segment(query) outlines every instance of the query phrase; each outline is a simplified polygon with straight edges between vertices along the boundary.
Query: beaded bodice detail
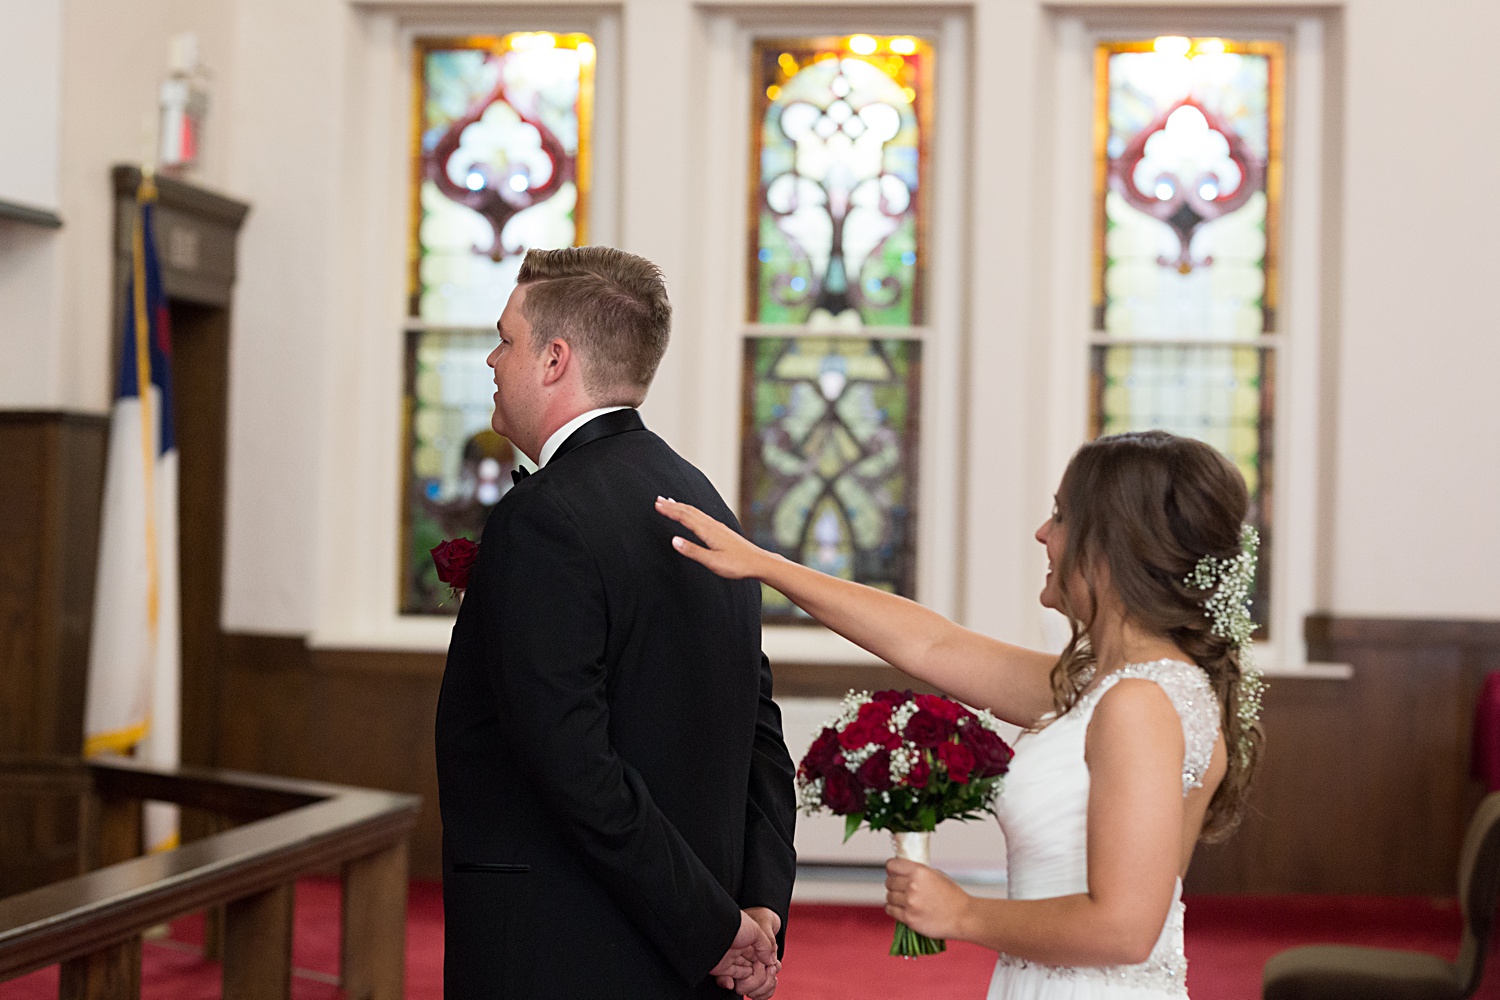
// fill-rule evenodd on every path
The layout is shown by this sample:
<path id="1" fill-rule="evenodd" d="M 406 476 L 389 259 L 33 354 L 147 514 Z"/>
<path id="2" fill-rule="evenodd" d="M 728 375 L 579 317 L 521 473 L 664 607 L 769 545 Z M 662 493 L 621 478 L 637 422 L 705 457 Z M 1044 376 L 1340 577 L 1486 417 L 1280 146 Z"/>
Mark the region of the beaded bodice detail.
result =
<path id="1" fill-rule="evenodd" d="M 1007 844 L 1010 898 L 1041 899 L 1088 892 L 1086 819 L 1090 780 L 1085 751 L 1089 723 L 1099 703 L 1114 686 L 1126 679 L 1147 679 L 1160 687 L 1176 710 L 1184 735 L 1183 794 L 1201 786 L 1212 758 L 1220 722 L 1220 708 L 1206 675 L 1194 664 L 1167 659 L 1129 665 L 1100 678 L 1067 712 L 1020 736 L 998 809 Z M 1186 959 L 1183 949 L 1183 909 L 1180 883 L 1158 940 L 1147 962 L 1136 965 L 1097 967 L 1050 966 L 1000 954 L 990 997 L 1033 996 L 1014 977 L 1042 983 L 1091 983 L 1087 996 L 1112 996 L 1116 987 L 1150 991 L 1147 995 L 1178 998 L 1186 996 Z M 1039 997 L 1055 992 L 1048 987 Z"/>
<path id="2" fill-rule="evenodd" d="M 1221 716 L 1218 702 L 1205 673 L 1197 665 L 1169 659 L 1128 665 L 1104 677 L 1094 688 L 1082 695 L 1068 715 L 1081 711 L 1090 717 L 1100 698 L 1119 681 L 1134 678 L 1150 680 L 1162 688 L 1175 708 L 1183 727 L 1185 746 L 1182 774 L 1184 795 L 1195 788 L 1201 787 L 1212 757 L 1219 730 Z"/>

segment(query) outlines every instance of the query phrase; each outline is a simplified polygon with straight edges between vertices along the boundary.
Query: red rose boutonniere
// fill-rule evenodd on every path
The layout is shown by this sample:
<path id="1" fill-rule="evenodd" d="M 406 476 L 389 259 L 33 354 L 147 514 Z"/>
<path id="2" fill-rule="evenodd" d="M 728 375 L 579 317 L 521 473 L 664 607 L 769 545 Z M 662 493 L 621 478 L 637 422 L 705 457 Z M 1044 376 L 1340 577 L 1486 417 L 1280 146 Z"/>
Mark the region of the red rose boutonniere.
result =
<path id="1" fill-rule="evenodd" d="M 439 581 L 449 587 L 450 594 L 461 601 L 463 593 L 468 585 L 470 573 L 478 555 L 479 546 L 465 537 L 445 540 L 431 550 Z"/>

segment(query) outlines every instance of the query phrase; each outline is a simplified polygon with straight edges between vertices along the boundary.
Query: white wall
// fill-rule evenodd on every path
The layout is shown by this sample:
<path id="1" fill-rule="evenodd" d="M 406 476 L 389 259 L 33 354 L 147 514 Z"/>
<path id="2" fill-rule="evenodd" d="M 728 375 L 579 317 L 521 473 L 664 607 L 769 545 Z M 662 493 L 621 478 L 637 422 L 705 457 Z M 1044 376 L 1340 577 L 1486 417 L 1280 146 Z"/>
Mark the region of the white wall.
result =
<path id="1" fill-rule="evenodd" d="M 0 199 L 55 212 L 58 200 L 58 130 L 62 69 L 62 0 L 0 0 L 0 85 L 0 135 L 6 136 L 4 154 L 0 156 Z"/>
<path id="2" fill-rule="evenodd" d="M 59 208 L 59 128 L 62 82 L 62 0 L 0 0 L 0 142 L 0 200 L 54 212 Z M 0 334 L 7 360 L 0 368 L 0 406 L 29 409 L 51 406 L 57 389 L 59 361 L 61 240 L 56 230 L 0 220 Z"/>
<path id="3" fill-rule="evenodd" d="M 350 259 L 361 259 L 360 248 L 341 238 L 339 227 L 351 183 L 347 163 L 385 154 L 380 150 L 347 146 L 345 97 L 355 82 L 347 79 L 345 52 L 356 33 L 349 11 L 342 3 L 265 0 L 236 4 L 234 24 L 234 119 L 229 184 L 253 206 L 241 236 L 232 357 L 224 622 L 229 629 L 306 634 L 314 627 L 318 586 L 317 533 L 320 504 L 355 505 L 363 493 L 358 483 L 324 478 L 322 461 L 339 459 L 324 434 L 326 414 L 360 360 L 361 344 L 374 336 L 395 337 L 396 330 L 359 330 L 348 353 L 333 356 L 334 333 L 351 323 L 339 278 Z M 399 372 L 383 384 L 399 388 Z M 365 294 L 379 295 L 378 283 Z"/>
<path id="4" fill-rule="evenodd" d="M 1478 3 L 1431 13 L 1432 33 L 1412 37 L 1409 15 L 1396 4 L 1356 0 L 1328 25 L 1335 116 L 1324 195 L 1335 217 L 1328 257 L 1326 420 L 1301 432 L 1326 436 L 1316 575 L 1317 607 L 1348 615 L 1498 616 L 1500 575 L 1486 570 L 1500 552 L 1500 526 L 1485 514 L 1500 482 L 1496 410 L 1486 398 L 1498 346 L 1484 330 L 1496 208 L 1478 193 L 1498 138 L 1478 123 L 1496 118 L 1497 75 L 1478 54 L 1486 27 L 1500 27 L 1500 12 Z M 366 546 L 389 546 L 398 468 L 390 414 L 399 385 L 399 293 L 350 234 L 402 240 L 401 225 L 377 222 L 386 208 L 358 200 L 402 181 L 401 166 L 380 159 L 406 147 L 400 119 L 370 121 L 361 89 L 391 38 L 371 36 L 379 18 L 409 19 L 428 5 L 244 4 L 237 18 L 233 187 L 254 202 L 238 307 L 226 625 L 254 630 L 307 631 L 318 627 L 319 607 L 339 620 L 329 640 L 393 642 L 380 624 L 319 589 L 363 588 L 363 603 L 390 601 L 386 567 L 372 580 L 350 580 Z M 1060 378 L 1074 378 L 1045 333 L 1055 318 L 1059 269 L 1047 206 L 1055 183 L 1047 157 L 1058 136 L 1055 20 L 1043 3 L 980 3 L 972 9 L 972 122 L 967 144 L 973 280 L 963 304 L 968 371 L 961 553 L 954 569 L 960 617 L 985 630 L 1041 642 L 1035 598 L 1042 559 L 1031 537 L 1082 419 L 1061 433 L 1047 415 Z M 725 468 L 702 418 L 706 406 L 726 406 L 702 375 L 737 361 L 720 349 L 721 331 L 704 324 L 718 259 L 703 251 L 699 216 L 722 208 L 702 198 L 702 99 L 690 99 L 703 22 L 692 5 L 678 0 L 630 0 L 622 6 L 617 243 L 659 259 L 670 277 L 679 325 L 647 410 L 649 420 L 708 468 Z M 467 6 L 496 31 L 538 15 L 535 8 L 496 3 Z M 381 512 L 343 540 L 322 538 L 371 503 Z M 1469 131 L 1445 111 L 1452 94 L 1464 94 Z"/>
<path id="5" fill-rule="evenodd" d="M 165 74 L 168 38 L 181 30 L 197 31 L 205 63 L 226 77 L 230 5 L 209 0 L 145 0 L 124 5 L 106 0 L 25 0 L 0 6 L 0 35 L 5 41 L 0 61 L 0 89 L 16 98 L 0 106 L 5 160 L 25 163 L 26 183 L 36 202 L 56 208 L 65 223 L 61 230 L 21 232 L 12 224 L 0 223 L 0 329 L 7 364 L 0 366 L 0 407 L 105 412 L 110 402 L 109 378 L 114 341 L 111 320 L 112 165 L 122 162 L 140 163 L 147 149 L 146 128 L 156 111 L 157 87 Z M 232 116 L 221 112 L 211 123 L 197 180 L 211 186 L 223 186 L 226 139 Z"/>
<path id="6" fill-rule="evenodd" d="M 1496 275 L 1500 273 L 1500 203 L 1473 186 L 1500 157 L 1500 72 L 1484 46 L 1500 29 L 1500 8 L 1479 0 L 1411 7 L 1389 1 L 1355 4 L 1347 16 L 1341 315 L 1337 392 L 1336 487 L 1333 500 L 1329 605 L 1341 613 L 1444 618 L 1500 619 L 1500 409 L 1495 377 L 1500 370 L 1500 320 L 1496 311 Z"/>
<path id="7" fill-rule="evenodd" d="M 226 622 L 233 629 L 303 633 L 338 615 L 350 642 L 370 623 L 329 594 L 353 589 L 377 605 L 394 593 L 394 581 L 359 579 L 360 549 L 394 545 L 400 297 L 388 266 L 404 237 L 403 206 L 383 199 L 403 175 L 405 92 L 389 89 L 390 118 L 370 115 L 370 92 L 406 70 L 380 24 L 437 7 L 351 4 L 343 0 L 64 2 L 59 204 L 67 224 L 52 251 L 7 249 L 35 237 L 0 236 L 0 290 L 20 282 L 39 290 L 26 309 L 4 311 L 8 369 L 0 378 L 0 405 L 105 409 L 110 361 L 108 165 L 141 157 L 141 116 L 152 113 L 170 34 L 196 29 L 214 84 L 201 181 L 250 200 L 234 329 Z M 1411 9 L 1392 0 L 1354 0 L 1330 11 L 1330 126 L 1324 399 L 1326 419 L 1301 431 L 1324 439 L 1320 529 L 1314 563 L 1319 607 L 1341 614 L 1500 618 L 1500 524 L 1492 513 L 1500 485 L 1500 409 L 1492 403 L 1500 350 L 1492 302 L 1500 208 L 1484 191 L 1500 150 L 1500 79 L 1483 41 L 1500 31 L 1500 8 L 1477 0 Z M 1072 5 L 980 0 L 969 11 L 972 94 L 965 180 L 973 277 L 960 308 L 970 378 L 963 394 L 961 549 L 952 573 L 959 617 L 985 630 L 1040 642 L 1035 603 L 1041 557 L 1029 534 L 1043 515 L 1070 436 L 1048 417 L 1061 367 L 1047 336 L 1068 262 L 1051 261 L 1049 152 L 1057 136 L 1054 14 Z M 647 411 L 651 422 L 707 467 L 726 467 L 701 434 L 703 407 L 738 405 L 704 389 L 701 374 L 738 361 L 691 318 L 709 315 L 706 272 L 718 264 L 699 241 L 701 102 L 693 96 L 702 10 L 684 0 L 627 0 L 621 5 L 616 242 L 663 262 L 681 322 Z M 501 30 L 539 9 L 498 2 L 441 7 L 443 14 Z M 1161 5 L 1163 31 L 1174 24 L 1171 5 Z"/>

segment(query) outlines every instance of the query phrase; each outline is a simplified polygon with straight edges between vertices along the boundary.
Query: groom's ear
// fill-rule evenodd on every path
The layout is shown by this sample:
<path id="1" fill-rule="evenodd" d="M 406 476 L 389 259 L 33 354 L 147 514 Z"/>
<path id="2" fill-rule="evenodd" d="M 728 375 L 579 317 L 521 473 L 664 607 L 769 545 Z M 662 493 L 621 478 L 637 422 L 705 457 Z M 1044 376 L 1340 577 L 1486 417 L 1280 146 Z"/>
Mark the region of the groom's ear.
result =
<path id="1" fill-rule="evenodd" d="M 567 341 L 560 338 L 553 338 L 544 347 L 542 352 L 543 366 L 543 385 L 550 387 L 563 379 L 578 362 L 578 358 Z"/>

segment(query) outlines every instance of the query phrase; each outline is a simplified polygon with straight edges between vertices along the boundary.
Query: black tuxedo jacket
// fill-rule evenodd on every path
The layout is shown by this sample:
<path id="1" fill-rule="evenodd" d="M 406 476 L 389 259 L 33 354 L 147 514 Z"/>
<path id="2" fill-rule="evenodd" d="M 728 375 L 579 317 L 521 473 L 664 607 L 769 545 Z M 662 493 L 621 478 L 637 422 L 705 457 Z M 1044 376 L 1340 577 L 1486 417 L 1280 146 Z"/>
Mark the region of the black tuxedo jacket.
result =
<path id="1" fill-rule="evenodd" d="M 793 767 L 785 747 L 768 664 L 760 652 L 760 594 L 757 582 L 723 580 L 673 550 L 669 539 L 682 529 L 653 510 L 658 494 L 685 501 L 738 528 L 733 515 L 705 477 L 644 427 L 634 409 L 599 416 L 570 436 L 548 465 L 507 492 L 489 518 L 452 637 L 437 715 L 436 751 L 444 839 L 445 997 L 592 1000 L 733 996 L 706 977 L 737 933 L 741 908 L 767 906 L 786 918 L 795 869 Z"/>

